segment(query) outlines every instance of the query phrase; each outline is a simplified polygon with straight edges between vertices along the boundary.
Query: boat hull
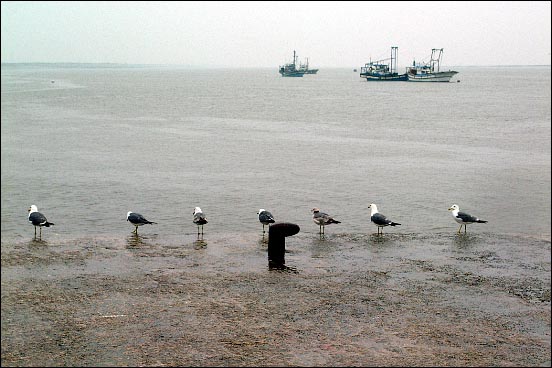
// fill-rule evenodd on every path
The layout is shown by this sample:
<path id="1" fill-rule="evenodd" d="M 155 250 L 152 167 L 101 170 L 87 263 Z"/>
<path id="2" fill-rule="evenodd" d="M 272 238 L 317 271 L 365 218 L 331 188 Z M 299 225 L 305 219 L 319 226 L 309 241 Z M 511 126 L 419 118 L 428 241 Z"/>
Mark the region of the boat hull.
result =
<path id="1" fill-rule="evenodd" d="M 407 75 L 406 74 L 398 75 L 397 74 L 393 75 L 371 75 L 367 74 L 369 75 L 361 75 L 362 78 L 366 78 L 367 81 L 407 81 L 408 79 Z"/>
<path id="2" fill-rule="evenodd" d="M 304 73 L 279 73 L 283 76 L 281 77 L 303 77 Z"/>
<path id="3" fill-rule="evenodd" d="M 407 73 L 408 81 L 415 82 L 449 82 L 452 77 L 459 72 L 453 71 L 448 71 L 444 72 L 438 72 L 421 74 L 417 74 Z"/>

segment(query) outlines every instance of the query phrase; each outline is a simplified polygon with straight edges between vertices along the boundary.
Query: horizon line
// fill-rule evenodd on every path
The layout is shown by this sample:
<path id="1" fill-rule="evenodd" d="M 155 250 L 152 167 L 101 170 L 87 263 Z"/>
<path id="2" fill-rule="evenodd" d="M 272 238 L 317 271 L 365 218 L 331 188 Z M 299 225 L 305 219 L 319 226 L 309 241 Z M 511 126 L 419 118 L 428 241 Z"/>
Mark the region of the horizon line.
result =
<path id="1" fill-rule="evenodd" d="M 179 67 L 203 69 L 216 69 L 225 68 L 232 69 L 265 68 L 272 68 L 279 67 L 279 65 L 269 66 L 242 66 L 210 65 L 177 64 L 165 63 L 135 63 L 113 62 L 0 62 L 1 65 L 17 64 L 32 65 L 100 65 L 123 66 L 148 66 Z M 509 67 L 532 66 L 552 66 L 551 64 L 481 64 L 459 65 L 443 65 L 447 67 Z M 337 69 L 342 68 L 351 68 L 351 66 L 315 66 L 318 68 Z M 356 66 L 352 66 L 354 68 L 360 68 Z"/>

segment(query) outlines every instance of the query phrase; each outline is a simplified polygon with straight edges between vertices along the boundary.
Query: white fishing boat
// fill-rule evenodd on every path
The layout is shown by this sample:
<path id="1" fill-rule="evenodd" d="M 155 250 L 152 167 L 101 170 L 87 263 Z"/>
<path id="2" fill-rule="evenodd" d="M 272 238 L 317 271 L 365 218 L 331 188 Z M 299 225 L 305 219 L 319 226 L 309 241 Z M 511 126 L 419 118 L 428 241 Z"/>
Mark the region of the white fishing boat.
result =
<path id="1" fill-rule="evenodd" d="M 310 69 L 309 66 L 308 57 L 306 60 L 306 64 L 300 64 L 300 70 L 304 71 L 305 74 L 315 74 L 317 73 L 319 69 Z"/>
<path id="2" fill-rule="evenodd" d="M 431 57 L 429 62 L 418 64 L 414 61 L 412 66 L 407 68 L 407 73 L 408 81 L 419 82 L 449 82 L 452 77 L 459 72 L 451 70 L 445 71 L 440 71 L 440 67 L 443 51 L 442 47 L 441 49 L 432 49 Z"/>

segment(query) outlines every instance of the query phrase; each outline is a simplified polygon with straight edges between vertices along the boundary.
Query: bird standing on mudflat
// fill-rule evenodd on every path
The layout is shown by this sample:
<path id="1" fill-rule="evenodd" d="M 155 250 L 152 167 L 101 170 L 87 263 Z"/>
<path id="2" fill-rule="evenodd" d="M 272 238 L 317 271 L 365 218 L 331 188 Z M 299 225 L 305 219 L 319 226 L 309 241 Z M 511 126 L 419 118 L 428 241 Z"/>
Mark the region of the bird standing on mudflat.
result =
<path id="1" fill-rule="evenodd" d="M 200 234 L 200 225 L 201 227 L 201 235 L 203 235 L 203 225 L 208 223 L 208 222 L 205 215 L 202 211 L 200 207 L 195 207 L 193 214 L 194 217 L 192 222 L 198 226 L 198 237 Z"/>
<path id="2" fill-rule="evenodd" d="M 36 239 L 36 228 L 38 225 L 40 232 L 39 238 L 40 237 L 41 239 L 41 229 L 43 226 L 48 227 L 55 224 L 50 222 L 49 222 L 43 214 L 39 212 L 36 205 L 31 205 L 28 210 L 29 214 L 28 215 L 28 220 L 34 227 L 35 231 L 34 235 Z"/>
<path id="3" fill-rule="evenodd" d="M 388 226 L 393 226 L 402 225 L 399 223 L 397 223 L 390 220 L 385 216 L 377 211 L 379 210 L 378 209 L 376 205 L 376 204 L 371 203 L 368 207 L 371 211 L 370 218 L 371 218 L 371 222 L 375 224 L 377 226 L 378 234 L 378 235 L 383 234 L 383 227 Z M 381 232 L 380 234 L 380 230 L 381 228 Z"/>
<path id="4" fill-rule="evenodd" d="M 465 230 L 464 234 L 465 233 L 467 232 L 467 224 L 478 223 L 487 223 L 488 221 L 480 219 L 467 213 L 459 211 L 459 206 L 455 204 L 454 204 L 447 210 L 452 211 L 452 215 L 456 222 L 460 224 L 460 226 L 457 232 L 459 234 L 463 225 Z"/>
<path id="5" fill-rule="evenodd" d="M 127 219 L 131 224 L 135 226 L 135 230 L 134 233 L 137 234 L 138 227 L 143 225 L 146 224 L 156 224 L 156 222 L 149 221 L 140 214 L 130 211 L 128 212 L 127 213 Z"/>
<path id="6" fill-rule="evenodd" d="M 326 213 L 322 212 L 317 208 L 313 208 L 311 211 L 313 214 L 313 222 L 319 225 L 319 234 L 324 234 L 325 229 L 325 225 L 336 224 L 342 223 L 340 222 L 342 221 L 337 221 L 331 216 Z"/>
<path id="7" fill-rule="evenodd" d="M 257 211 L 259 221 L 263 224 L 263 236 L 265 233 L 265 226 L 270 226 L 270 224 L 275 223 L 275 220 L 272 214 L 264 209 L 259 209 L 258 213 Z"/>

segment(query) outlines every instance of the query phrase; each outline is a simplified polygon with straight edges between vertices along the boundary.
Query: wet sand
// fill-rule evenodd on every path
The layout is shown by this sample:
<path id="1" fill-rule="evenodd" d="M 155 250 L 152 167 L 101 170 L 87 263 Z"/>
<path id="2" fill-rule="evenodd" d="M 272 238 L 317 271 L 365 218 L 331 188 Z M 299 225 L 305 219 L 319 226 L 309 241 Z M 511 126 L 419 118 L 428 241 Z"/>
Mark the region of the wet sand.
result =
<path id="1" fill-rule="evenodd" d="M 205 235 L 202 242 L 190 234 L 182 238 L 165 238 L 155 235 L 64 240 L 43 234 L 43 241 L 14 241 L 2 243 L 2 366 L 550 366 L 550 270 L 550 240 L 476 233 L 459 236 L 451 234 L 385 234 L 381 237 L 370 234 L 349 235 L 329 232 L 323 240 L 315 233 L 301 233 L 286 240 L 286 270 L 269 270 L 267 259 L 267 246 L 259 234 Z"/>

